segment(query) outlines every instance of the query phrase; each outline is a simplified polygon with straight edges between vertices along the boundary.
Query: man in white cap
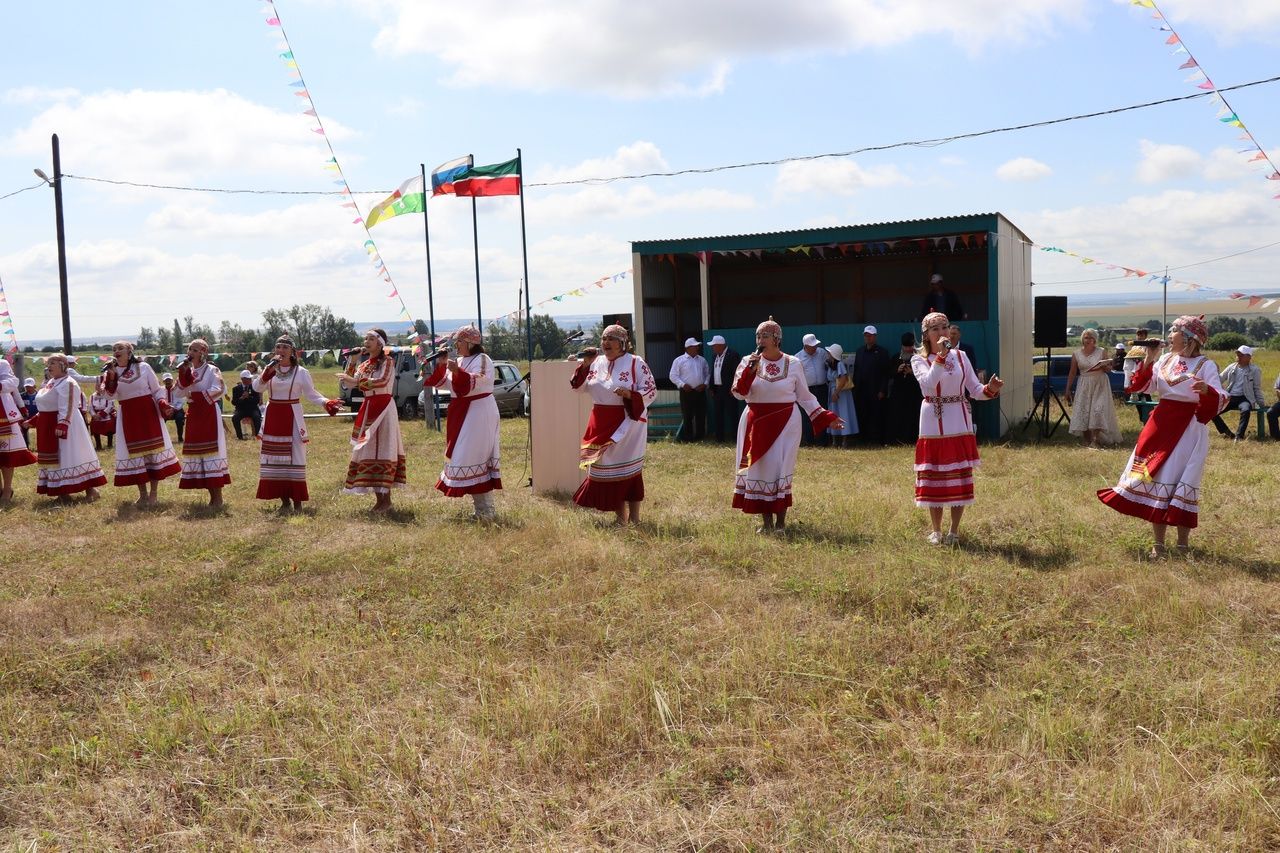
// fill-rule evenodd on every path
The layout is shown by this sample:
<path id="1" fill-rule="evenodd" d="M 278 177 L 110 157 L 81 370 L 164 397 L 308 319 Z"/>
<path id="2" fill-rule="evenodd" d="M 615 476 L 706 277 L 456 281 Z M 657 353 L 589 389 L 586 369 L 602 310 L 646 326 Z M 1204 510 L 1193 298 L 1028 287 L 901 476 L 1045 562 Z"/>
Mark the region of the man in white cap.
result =
<path id="1" fill-rule="evenodd" d="M 814 333 L 806 333 L 802 340 L 802 350 L 795 354 L 803 369 L 809 392 L 815 396 L 823 409 L 829 408 L 829 395 L 826 377 L 827 351 L 820 349 L 821 342 Z M 815 438 L 812 427 L 807 418 L 802 418 L 802 445 L 820 445 L 825 446 L 830 443 L 830 436 L 824 431 L 820 437 Z"/>
<path id="2" fill-rule="evenodd" d="M 174 378 L 172 374 L 165 372 L 161 378 L 164 389 L 165 398 L 172 409 L 171 418 L 174 422 L 179 443 L 183 441 L 185 422 L 185 398 L 178 395 L 174 392 Z"/>
<path id="3" fill-rule="evenodd" d="M 1253 349 L 1245 344 L 1237 348 L 1237 360 L 1220 373 L 1220 381 L 1223 389 L 1230 396 L 1225 409 L 1236 409 L 1241 413 L 1234 437 L 1219 413 L 1212 421 L 1220 434 L 1237 442 L 1242 441 L 1246 435 L 1252 411 L 1265 409 L 1265 401 L 1262 391 L 1262 376 L 1260 366 L 1252 364 Z"/>
<path id="4" fill-rule="evenodd" d="M 233 424 L 238 440 L 246 440 L 243 427 L 245 420 L 251 424 L 253 439 L 259 435 L 261 426 L 261 394 L 252 387 L 254 373 L 246 369 L 240 372 L 240 382 L 232 390 Z"/>
<path id="5" fill-rule="evenodd" d="M 884 429 L 885 419 L 885 401 L 891 376 L 893 356 L 882 346 L 878 344 L 878 329 L 873 325 L 866 325 L 863 332 L 864 345 L 855 352 L 853 372 L 855 410 L 857 415 L 860 440 L 866 444 L 881 445 L 885 443 Z"/>
<path id="6" fill-rule="evenodd" d="M 714 355 L 711 367 L 710 381 L 711 399 L 711 430 L 717 442 L 732 441 L 736 440 L 737 428 L 741 410 L 740 403 L 732 394 L 732 387 L 737 368 L 741 361 L 742 356 L 727 345 L 725 338 L 720 335 L 714 335 L 709 343 Z"/>
<path id="7" fill-rule="evenodd" d="M 700 343 L 698 339 L 690 337 L 684 343 L 685 352 L 674 360 L 669 375 L 670 380 L 679 392 L 682 418 L 682 424 L 678 437 L 681 442 L 702 441 L 706 435 L 707 406 L 706 389 L 710 379 L 710 368 L 706 360 L 699 353 Z"/>
<path id="8" fill-rule="evenodd" d="M 945 314 L 950 321 L 954 322 L 966 318 L 962 306 L 956 294 L 943 286 L 943 277 L 935 272 L 930 278 L 929 289 L 922 299 L 918 320 L 932 313 L 939 312 Z"/>
<path id="9" fill-rule="evenodd" d="M 21 397 L 26 419 L 32 419 L 38 414 L 35 399 L 37 390 L 35 378 L 30 377 L 26 377 L 23 382 Z M 26 427 L 21 427 L 22 434 L 25 442 L 30 446 L 29 439 L 29 429 Z"/>

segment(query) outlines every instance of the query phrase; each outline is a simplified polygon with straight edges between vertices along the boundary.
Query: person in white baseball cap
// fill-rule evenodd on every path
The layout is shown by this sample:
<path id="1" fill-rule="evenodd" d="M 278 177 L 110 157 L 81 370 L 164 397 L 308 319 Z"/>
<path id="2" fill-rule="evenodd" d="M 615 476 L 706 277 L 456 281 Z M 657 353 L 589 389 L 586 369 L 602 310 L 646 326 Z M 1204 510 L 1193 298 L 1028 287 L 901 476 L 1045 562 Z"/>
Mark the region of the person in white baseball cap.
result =
<path id="1" fill-rule="evenodd" d="M 679 392 L 682 418 L 682 423 L 677 439 L 682 442 L 702 441 L 706 435 L 707 407 L 706 388 L 710 381 L 710 367 L 699 351 L 702 342 L 691 336 L 684 341 L 685 352 L 674 360 L 668 378 Z"/>
<path id="2" fill-rule="evenodd" d="M 852 372 L 854 402 L 861 444 L 880 445 L 885 443 L 886 400 L 893 356 L 882 346 L 878 344 L 878 329 L 873 325 L 867 325 L 863 333 L 864 345 L 854 353 Z"/>
<path id="3" fill-rule="evenodd" d="M 1261 412 L 1266 407 L 1262 389 L 1262 375 L 1260 366 L 1252 364 L 1253 349 L 1247 345 L 1242 345 L 1237 348 L 1236 362 L 1229 365 L 1219 376 L 1223 390 L 1230 396 L 1225 410 L 1238 410 L 1240 414 L 1236 430 L 1232 433 L 1219 412 L 1212 422 L 1220 434 L 1237 442 L 1244 440 L 1247 433 L 1251 415 L 1255 409 Z"/>
<path id="4" fill-rule="evenodd" d="M 238 441 L 258 437 L 261 429 L 261 394 L 253 388 L 252 381 L 255 374 L 246 368 L 240 372 L 240 382 L 232 388 L 233 424 Z M 251 428 L 252 436 L 246 436 L 244 427 L 248 424 Z"/>
<path id="5" fill-rule="evenodd" d="M 801 365 L 809 392 L 815 397 L 822 408 L 827 409 L 829 405 L 828 385 L 826 380 L 827 370 L 827 353 L 820 350 L 821 342 L 814 333 L 806 333 L 802 339 L 802 350 L 795 354 Z M 808 419 L 802 419 L 802 446 L 809 446 L 813 445 L 826 446 L 832 441 L 826 432 L 816 436 Z"/>
<path id="6" fill-rule="evenodd" d="M 859 433 L 849 367 L 844 360 L 843 347 L 836 342 L 825 347 L 827 358 L 828 393 L 832 410 L 843 420 L 843 427 L 830 426 L 828 432 L 832 437 L 833 445 L 846 448 L 850 446 L 851 437 Z"/>
<path id="7" fill-rule="evenodd" d="M 709 430 L 716 442 L 732 441 L 736 436 L 737 428 L 741 413 L 741 402 L 731 394 L 734 376 L 742 358 L 741 354 L 729 347 L 723 335 L 714 335 L 708 343 L 714 355 L 711 365 L 709 390 L 711 399 L 711 406 Z"/>
<path id="8" fill-rule="evenodd" d="M 944 314 L 952 321 L 962 320 L 966 317 L 958 297 L 954 292 L 943 286 L 943 277 L 935 272 L 930 278 L 929 289 L 922 298 L 918 319 L 922 319 L 932 313 L 938 312 Z"/>

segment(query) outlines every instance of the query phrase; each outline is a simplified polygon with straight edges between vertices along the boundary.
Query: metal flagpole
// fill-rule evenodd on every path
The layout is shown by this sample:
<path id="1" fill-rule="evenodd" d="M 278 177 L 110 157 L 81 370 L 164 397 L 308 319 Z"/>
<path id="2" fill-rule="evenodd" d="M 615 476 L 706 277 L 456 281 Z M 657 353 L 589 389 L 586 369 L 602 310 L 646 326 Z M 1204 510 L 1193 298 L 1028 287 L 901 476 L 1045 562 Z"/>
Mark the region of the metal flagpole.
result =
<path id="1" fill-rule="evenodd" d="M 478 252 L 478 240 L 476 196 L 471 196 L 473 220 L 473 250 L 475 266 L 476 294 L 477 301 L 476 324 L 478 330 L 483 334 L 481 299 L 480 270 Z"/>
<path id="2" fill-rule="evenodd" d="M 517 148 L 518 193 L 520 202 L 522 251 L 524 278 L 524 289 L 526 324 L 527 348 L 527 355 L 531 368 L 533 357 L 533 344 L 531 322 L 530 282 L 528 272 L 527 249 L 523 187 L 523 169 L 521 148 Z"/>
<path id="3" fill-rule="evenodd" d="M 434 350 L 436 343 L 436 337 L 433 296 L 427 203 L 431 195 L 425 172 L 425 164 L 420 163 L 420 167 L 424 193 L 423 210 L 424 237 L 429 315 L 429 333 L 431 340 L 431 349 Z M 430 388 L 433 423 L 438 432 L 440 428 L 439 403 L 435 387 Z"/>
<path id="4" fill-rule="evenodd" d="M 1163 279 L 1162 312 L 1162 325 L 1161 336 L 1167 335 L 1167 299 L 1168 277 L 1168 267 L 1166 266 Z"/>

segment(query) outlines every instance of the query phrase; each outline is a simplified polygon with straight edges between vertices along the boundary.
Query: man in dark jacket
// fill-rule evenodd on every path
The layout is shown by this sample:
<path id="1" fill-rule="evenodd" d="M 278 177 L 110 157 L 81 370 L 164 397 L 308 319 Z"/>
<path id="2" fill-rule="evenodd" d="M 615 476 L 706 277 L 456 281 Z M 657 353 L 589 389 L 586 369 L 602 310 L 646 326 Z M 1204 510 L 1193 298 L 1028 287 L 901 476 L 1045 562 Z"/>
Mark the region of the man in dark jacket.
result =
<path id="1" fill-rule="evenodd" d="M 880 445 L 884 443 L 884 402 L 887 395 L 892 357 L 888 351 L 877 343 L 877 328 L 869 324 L 863 331 L 864 345 L 855 352 L 853 373 L 855 410 L 857 415 L 860 439 L 864 443 Z"/>
<path id="2" fill-rule="evenodd" d="M 914 375 L 911 362 L 915 349 L 916 342 L 912 331 L 902 334 L 900 352 L 890 363 L 891 376 L 888 387 L 888 417 L 887 440 L 894 444 L 915 444 L 918 438 L 919 423 L 922 394 L 918 381 Z"/>
<path id="3" fill-rule="evenodd" d="M 252 387 L 253 373 L 248 370 L 243 370 L 240 374 L 241 382 L 232 389 L 233 423 L 237 439 L 245 440 L 242 421 L 248 420 L 252 423 L 252 437 L 257 437 L 260 431 L 261 423 L 261 394 Z"/>
<path id="4" fill-rule="evenodd" d="M 952 291 L 944 287 L 942 275 L 936 273 L 931 276 L 929 289 L 922 299 L 919 314 L 915 320 L 921 320 L 930 313 L 939 312 L 944 313 L 951 322 L 957 322 L 966 318 L 958 296 Z"/>
<path id="5" fill-rule="evenodd" d="M 710 386 L 712 411 L 711 416 L 712 423 L 710 429 L 717 442 L 736 441 L 738 423 L 740 418 L 741 408 L 740 402 L 731 393 L 734 377 L 742 358 L 741 354 L 727 346 L 725 339 L 719 335 L 715 335 L 709 343 L 714 355 L 712 360 Z"/>

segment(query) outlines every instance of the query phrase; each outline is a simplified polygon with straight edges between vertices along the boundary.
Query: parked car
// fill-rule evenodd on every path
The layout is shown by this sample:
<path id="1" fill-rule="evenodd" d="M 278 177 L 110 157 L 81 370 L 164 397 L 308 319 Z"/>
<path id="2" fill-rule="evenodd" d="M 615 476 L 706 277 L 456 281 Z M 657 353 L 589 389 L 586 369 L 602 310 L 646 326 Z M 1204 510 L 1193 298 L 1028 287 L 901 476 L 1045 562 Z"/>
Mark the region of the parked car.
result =
<path id="1" fill-rule="evenodd" d="M 493 395 L 501 417 L 527 415 L 528 408 L 527 383 L 521 376 L 515 364 L 505 361 L 494 361 L 495 383 Z M 428 389 L 422 388 L 416 399 L 417 411 L 424 411 L 429 404 Z M 440 389 L 436 395 L 443 415 L 451 396 L 448 390 Z"/>
<path id="2" fill-rule="evenodd" d="M 1070 354 L 1051 355 L 1052 361 L 1049 367 L 1049 384 L 1059 396 L 1065 396 L 1066 384 L 1072 358 Z M 1043 392 L 1045 381 L 1045 355 L 1033 356 L 1033 394 L 1035 399 L 1039 399 Z M 1125 383 L 1123 370 L 1112 370 L 1108 374 L 1113 396 L 1122 396 Z"/>
<path id="3" fill-rule="evenodd" d="M 396 353 L 395 405 L 402 416 L 408 418 L 415 417 L 419 410 L 418 398 L 422 385 L 421 380 L 418 375 L 418 364 L 411 352 Z M 340 390 L 340 399 L 355 412 L 363 402 L 363 393 L 357 388 L 345 388 Z M 368 357 L 361 357 L 361 361 Z"/>

